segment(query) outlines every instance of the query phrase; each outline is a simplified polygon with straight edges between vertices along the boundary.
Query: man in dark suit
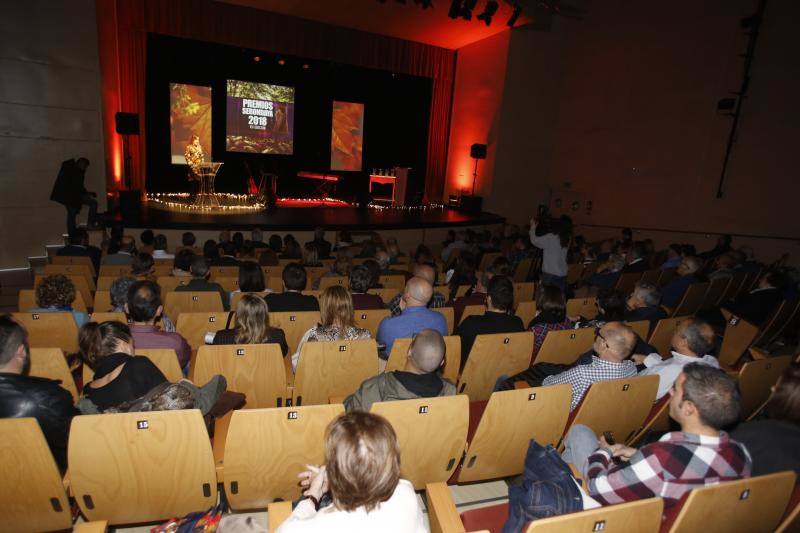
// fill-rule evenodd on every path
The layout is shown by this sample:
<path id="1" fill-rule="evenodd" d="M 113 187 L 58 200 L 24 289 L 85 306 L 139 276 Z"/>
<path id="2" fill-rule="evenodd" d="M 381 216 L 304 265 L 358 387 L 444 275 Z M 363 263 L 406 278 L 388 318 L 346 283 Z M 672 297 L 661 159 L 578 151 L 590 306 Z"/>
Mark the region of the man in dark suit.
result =
<path id="1" fill-rule="evenodd" d="M 629 323 L 639 321 L 646 320 L 650 321 L 650 330 L 655 327 L 658 321 L 667 316 L 665 311 L 660 306 L 661 294 L 655 285 L 645 282 L 638 282 L 634 290 L 627 299 L 626 306 L 624 313 L 624 320 Z"/>
<path id="2" fill-rule="evenodd" d="M 283 269 L 282 276 L 284 288 L 284 293 L 271 293 L 266 295 L 265 300 L 267 304 L 269 312 L 308 311 L 319 311 L 319 304 L 316 298 L 311 295 L 304 295 L 300 292 L 306 288 L 307 276 L 305 269 L 298 263 L 290 263 Z"/>
<path id="3" fill-rule="evenodd" d="M 782 288 L 784 281 L 783 277 L 779 272 L 770 271 L 763 275 L 759 280 L 757 288 L 747 292 L 725 307 L 735 315 L 755 325 L 761 325 L 775 310 L 783 299 Z"/>
<path id="4" fill-rule="evenodd" d="M 82 228 L 77 228 L 69 234 L 69 244 L 57 251 L 57 256 L 80 257 L 90 257 L 96 273 L 99 273 L 100 261 L 102 252 L 99 248 L 89 245 L 89 239 L 88 232 Z"/>
<path id="5" fill-rule="evenodd" d="M 642 273 L 648 270 L 648 265 L 645 256 L 646 251 L 642 242 L 635 242 L 630 248 L 626 257 L 626 264 L 620 273 Z"/>
<path id="6" fill-rule="evenodd" d="M 521 332 L 526 330 L 520 318 L 510 313 L 513 306 L 514 297 L 513 284 L 509 278 L 504 276 L 493 276 L 488 283 L 486 301 L 487 309 L 484 315 L 478 316 L 474 315 L 468 317 L 456 327 L 455 334 L 461 336 L 461 364 L 464 365 L 477 335 L 483 334 Z"/>
<path id="7" fill-rule="evenodd" d="M 194 258 L 191 265 L 190 270 L 193 279 L 184 285 L 180 285 L 175 288 L 175 292 L 219 292 L 225 310 L 229 311 L 229 295 L 219 284 L 208 281 L 210 271 L 208 261 L 202 255 Z"/>
<path id="8" fill-rule="evenodd" d="M 235 257 L 236 253 L 236 245 L 231 241 L 221 242 L 220 247 L 222 248 L 223 254 L 221 257 L 214 259 L 210 262 L 210 266 L 240 266 L 240 261 Z"/>
<path id="9" fill-rule="evenodd" d="M 67 211 L 67 233 L 72 233 L 76 226 L 76 218 L 83 205 L 89 206 L 88 222 L 89 226 L 97 226 L 97 205 L 96 194 L 87 191 L 84 185 L 85 172 L 89 165 L 88 159 L 82 157 L 76 160 L 70 159 L 63 162 L 51 193 L 50 199 L 65 206 Z"/>
<path id="10" fill-rule="evenodd" d="M 686 290 L 690 285 L 699 281 L 696 274 L 700 267 L 700 260 L 695 257 L 688 256 L 683 259 L 677 269 L 678 276 L 662 287 L 661 291 L 662 295 L 662 304 L 670 308 L 676 307 L 680 302 Z"/>
<path id="11" fill-rule="evenodd" d="M 314 231 L 314 239 L 309 243 L 314 245 L 317 249 L 319 259 L 329 258 L 331 249 L 331 243 L 325 240 L 325 233 L 324 228 L 318 227 Z"/>

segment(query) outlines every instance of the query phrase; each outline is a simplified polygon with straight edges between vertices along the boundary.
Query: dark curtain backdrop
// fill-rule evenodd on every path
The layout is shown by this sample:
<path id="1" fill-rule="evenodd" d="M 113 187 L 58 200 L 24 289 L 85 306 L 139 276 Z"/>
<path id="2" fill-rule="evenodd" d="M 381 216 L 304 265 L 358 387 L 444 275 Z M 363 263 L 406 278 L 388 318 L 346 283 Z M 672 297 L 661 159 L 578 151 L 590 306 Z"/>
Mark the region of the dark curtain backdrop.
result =
<path id="1" fill-rule="evenodd" d="M 145 68 L 147 33 L 155 33 L 318 59 L 433 78 L 433 86 L 429 130 L 425 194 L 426 200 L 436 202 L 442 200 L 445 172 L 456 52 L 441 48 L 231 5 L 205 0 L 97 0 L 97 14 L 103 94 L 105 139 L 110 190 L 119 189 L 122 164 L 120 138 L 114 132 L 114 114 L 119 111 L 140 113 L 140 131 L 145 132 Z M 145 139 L 133 137 L 130 144 L 131 187 L 144 189 Z"/>

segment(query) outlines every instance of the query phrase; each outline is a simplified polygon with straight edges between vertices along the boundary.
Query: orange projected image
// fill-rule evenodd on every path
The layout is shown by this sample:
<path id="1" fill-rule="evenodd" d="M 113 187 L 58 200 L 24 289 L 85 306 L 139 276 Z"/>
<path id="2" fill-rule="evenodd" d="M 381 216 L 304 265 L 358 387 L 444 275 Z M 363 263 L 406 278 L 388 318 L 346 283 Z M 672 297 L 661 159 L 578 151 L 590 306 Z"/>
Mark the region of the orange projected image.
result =
<path id="1" fill-rule="evenodd" d="M 331 151 L 331 170 L 358 171 L 362 170 L 363 127 L 364 113 L 364 105 L 360 103 L 333 101 Z"/>
<path id="2" fill-rule="evenodd" d="M 175 164 L 186 164 L 185 153 L 186 148 L 190 143 L 193 135 L 197 135 L 206 160 L 211 161 L 211 131 L 212 109 L 211 102 L 212 88 L 207 86 L 200 86 L 176 83 L 170 83 L 170 90 L 171 162 Z"/>

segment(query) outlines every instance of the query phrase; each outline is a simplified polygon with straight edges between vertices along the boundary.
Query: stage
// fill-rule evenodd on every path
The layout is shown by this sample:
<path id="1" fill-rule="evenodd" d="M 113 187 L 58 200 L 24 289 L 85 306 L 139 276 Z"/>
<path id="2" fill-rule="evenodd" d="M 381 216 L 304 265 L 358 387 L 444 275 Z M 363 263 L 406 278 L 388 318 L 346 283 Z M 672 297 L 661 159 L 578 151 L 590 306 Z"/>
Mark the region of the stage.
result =
<path id="1" fill-rule="evenodd" d="M 504 223 L 506 218 L 490 213 L 470 213 L 443 206 L 393 208 L 371 206 L 364 209 L 343 204 L 333 207 L 307 203 L 308 207 L 297 207 L 297 200 L 285 203 L 294 207 L 279 207 L 273 211 L 259 210 L 216 212 L 190 211 L 167 207 L 149 200 L 139 210 L 138 214 L 130 213 L 120 219 L 128 228 L 190 230 L 216 230 L 220 229 L 249 230 L 257 227 L 267 231 L 309 231 L 315 228 L 358 230 L 395 230 L 494 225 Z"/>

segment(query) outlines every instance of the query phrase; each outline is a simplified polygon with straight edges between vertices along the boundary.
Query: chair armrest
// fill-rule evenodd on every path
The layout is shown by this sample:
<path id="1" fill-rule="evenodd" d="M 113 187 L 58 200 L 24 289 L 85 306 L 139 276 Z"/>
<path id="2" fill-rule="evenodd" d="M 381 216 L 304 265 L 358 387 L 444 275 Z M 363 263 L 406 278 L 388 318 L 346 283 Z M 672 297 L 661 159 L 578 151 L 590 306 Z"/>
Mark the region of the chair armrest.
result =
<path id="1" fill-rule="evenodd" d="M 292 501 L 283 501 L 281 502 L 277 502 L 269 503 L 267 511 L 268 515 L 268 523 L 269 531 L 274 533 L 277 529 L 292 513 Z"/>
<path id="2" fill-rule="evenodd" d="M 75 524 L 73 529 L 73 533 L 105 533 L 107 530 L 108 522 L 104 520 L 100 521 L 96 521 L 84 522 Z"/>
<path id="3" fill-rule="evenodd" d="M 455 505 L 454 501 L 445 482 L 435 482 L 426 485 L 426 492 L 429 520 L 431 533 L 463 533 L 465 529 Z"/>

